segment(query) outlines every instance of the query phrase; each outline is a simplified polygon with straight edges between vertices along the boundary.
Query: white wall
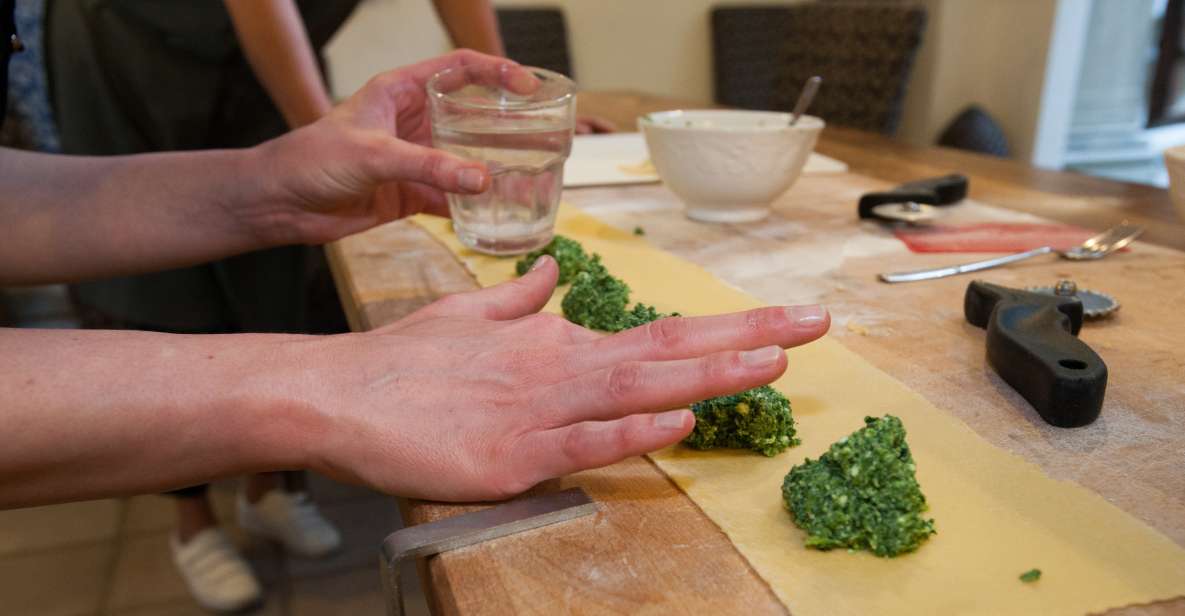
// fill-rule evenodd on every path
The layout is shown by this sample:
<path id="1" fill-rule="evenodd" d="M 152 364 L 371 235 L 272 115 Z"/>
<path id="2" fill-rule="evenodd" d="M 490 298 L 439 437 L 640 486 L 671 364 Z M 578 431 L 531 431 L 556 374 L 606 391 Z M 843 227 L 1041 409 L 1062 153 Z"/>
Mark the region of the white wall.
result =
<path id="1" fill-rule="evenodd" d="M 899 137 L 915 143 L 932 143 L 941 129 L 966 105 L 976 101 L 1000 121 L 1019 158 L 1028 159 L 1033 146 L 1049 44 L 1057 0 L 919 0 L 929 10 L 929 25 L 915 70 Z M 495 0 L 499 6 L 542 4 L 561 7 L 566 14 L 576 76 L 585 89 L 632 89 L 708 103 L 712 89 L 709 11 L 712 6 L 728 4 L 782 4 L 786 0 Z M 329 49 L 336 95 L 348 95 L 376 71 L 448 50 L 448 41 L 427 0 L 367 0 Z"/>
<path id="2" fill-rule="evenodd" d="M 1074 107 L 1092 13 L 1092 3 L 1079 0 L 1058 0 L 1047 58 L 1045 86 L 1043 91 L 1030 161 L 1037 166 L 1056 169 L 1062 169 L 1070 136 Z"/>

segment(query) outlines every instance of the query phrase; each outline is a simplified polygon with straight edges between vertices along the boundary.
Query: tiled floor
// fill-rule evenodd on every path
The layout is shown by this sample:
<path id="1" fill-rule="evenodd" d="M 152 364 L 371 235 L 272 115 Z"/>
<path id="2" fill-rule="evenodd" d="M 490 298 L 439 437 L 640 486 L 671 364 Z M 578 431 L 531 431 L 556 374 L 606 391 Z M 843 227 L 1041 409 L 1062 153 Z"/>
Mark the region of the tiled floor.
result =
<path id="1" fill-rule="evenodd" d="M 179 616 L 207 614 L 192 602 L 172 563 L 167 541 L 173 525 L 173 503 L 169 497 L 151 495 L 114 499 L 0 512 L 0 614 L 71 616 Z M 266 604 L 252 613 L 267 616 L 292 615 L 383 614 L 383 603 L 377 563 L 377 550 L 381 539 L 401 524 L 393 498 L 311 475 L 309 489 L 324 513 L 343 531 L 344 549 L 322 561 L 289 557 L 276 545 L 247 537 L 233 522 L 234 481 L 216 484 L 211 493 L 220 518 L 253 567 L 267 591 Z M 406 599 L 409 614 L 428 614 L 420 589 L 412 588 Z M 404 573 L 414 580 L 414 569 Z"/>

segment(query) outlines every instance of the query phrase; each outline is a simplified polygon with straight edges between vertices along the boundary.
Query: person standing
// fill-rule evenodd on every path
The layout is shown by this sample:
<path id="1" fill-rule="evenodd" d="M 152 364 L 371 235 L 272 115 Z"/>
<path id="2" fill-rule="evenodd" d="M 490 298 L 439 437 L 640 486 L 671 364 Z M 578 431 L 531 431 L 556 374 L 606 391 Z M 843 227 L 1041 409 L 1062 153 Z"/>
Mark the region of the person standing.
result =
<path id="1" fill-rule="evenodd" d="M 162 3 L 151 0 L 48 0 L 46 17 L 46 47 L 51 99 L 63 154 L 114 155 L 148 152 L 251 147 L 318 119 L 333 107 L 325 83 L 321 50 L 354 10 L 359 0 L 187 0 Z M 130 329 L 175 333 L 336 333 L 348 330 L 320 246 L 288 246 L 249 253 L 200 266 L 73 285 L 70 291 L 85 327 L 93 329 Z M 196 601 L 207 609 L 233 611 L 262 601 L 262 589 L 251 569 L 218 525 L 204 484 L 170 492 L 177 500 L 178 528 L 170 543 L 174 561 Z M 310 500 L 298 473 L 271 473 L 248 476 L 235 501 L 239 524 L 252 534 L 280 542 L 291 553 L 307 557 L 327 556 L 341 544 L 340 534 Z M 492 10 L 486 0 L 435 0 L 436 8 L 456 42 L 500 55 L 502 50 Z"/>

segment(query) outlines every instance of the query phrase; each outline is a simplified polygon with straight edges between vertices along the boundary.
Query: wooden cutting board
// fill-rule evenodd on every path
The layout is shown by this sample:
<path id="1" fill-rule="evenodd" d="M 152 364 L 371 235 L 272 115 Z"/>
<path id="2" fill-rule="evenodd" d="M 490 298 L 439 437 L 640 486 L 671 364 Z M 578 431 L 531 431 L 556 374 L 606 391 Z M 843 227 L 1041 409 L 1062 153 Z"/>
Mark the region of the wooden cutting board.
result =
<path id="1" fill-rule="evenodd" d="M 887 186 L 863 176 L 845 175 L 804 179 L 777 202 L 777 215 L 764 225 L 706 226 L 681 217 L 677 200 L 661 186 L 569 191 L 565 199 L 622 230 L 644 227 L 649 242 L 713 271 L 718 276 L 768 303 L 825 302 L 834 313 L 833 335 L 865 358 L 964 421 L 988 441 L 1036 463 L 1053 477 L 1074 479 L 1185 546 L 1185 481 L 1179 444 L 1185 442 L 1184 330 L 1175 320 L 1174 302 L 1185 297 L 1185 254 L 1140 243 L 1133 252 L 1089 265 L 1045 259 L 982 276 L 1009 286 L 1043 285 L 1070 274 L 1081 286 L 1109 291 L 1125 304 L 1114 320 L 1086 328 L 1082 335 L 1111 367 L 1112 379 L 1102 419 L 1089 429 L 1068 431 L 1050 428 L 984 364 L 982 332 L 962 322 L 961 303 L 967 277 L 896 287 L 875 282 L 875 272 L 949 263 L 953 255 L 911 255 L 876 225 L 855 223 L 854 202 L 861 192 Z M 563 485 L 581 484 L 607 506 L 595 519 L 444 555 L 430 562 L 435 597 L 443 613 L 547 612 L 574 605 L 591 612 L 681 611 L 781 612 L 781 606 L 722 535 L 648 461 L 636 458 L 608 468 L 563 479 Z M 397 223 L 334 244 L 330 252 L 353 324 L 360 330 L 382 325 L 440 294 L 475 286 L 450 254 L 412 225 Z M 461 507 L 412 503 L 406 514 L 415 523 L 458 513 Z M 1015 220 L 1024 216 L 970 203 L 957 213 L 968 220 Z M 1185 609 L 1184 601 L 1164 605 L 1164 609 Z"/>

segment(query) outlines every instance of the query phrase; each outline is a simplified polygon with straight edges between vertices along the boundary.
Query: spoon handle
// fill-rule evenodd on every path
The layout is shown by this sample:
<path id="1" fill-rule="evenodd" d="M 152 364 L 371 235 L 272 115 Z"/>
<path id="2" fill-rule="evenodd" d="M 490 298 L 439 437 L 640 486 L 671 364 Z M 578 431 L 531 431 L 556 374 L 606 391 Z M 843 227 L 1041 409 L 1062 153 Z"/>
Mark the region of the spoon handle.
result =
<path id="1" fill-rule="evenodd" d="M 966 273 L 984 270 L 1054 252 L 1051 246 L 1044 246 L 1024 252 L 957 265 L 902 272 L 879 274 L 879 280 L 889 283 L 907 282 L 936 279 Z"/>
<path id="2" fill-rule="evenodd" d="M 789 125 L 794 126 L 801 116 L 811 104 L 817 93 L 822 81 L 821 76 L 814 76 L 808 79 L 793 109 Z"/>

